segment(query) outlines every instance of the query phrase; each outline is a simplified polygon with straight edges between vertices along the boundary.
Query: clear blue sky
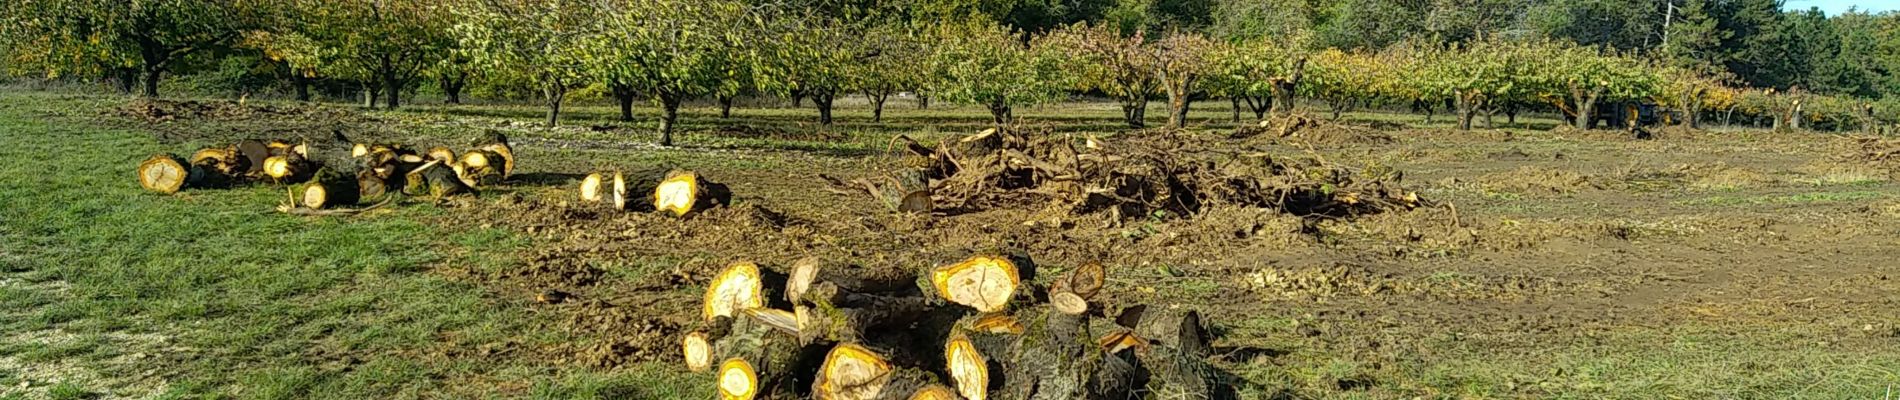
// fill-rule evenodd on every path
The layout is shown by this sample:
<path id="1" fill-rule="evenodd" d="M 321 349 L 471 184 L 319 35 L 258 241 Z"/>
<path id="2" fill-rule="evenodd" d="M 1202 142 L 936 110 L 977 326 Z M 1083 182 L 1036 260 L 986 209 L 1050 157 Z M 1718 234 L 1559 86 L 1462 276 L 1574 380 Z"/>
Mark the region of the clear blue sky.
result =
<path id="1" fill-rule="evenodd" d="M 1900 10 L 1900 0 L 1786 0 L 1784 8 L 1790 10 L 1804 10 L 1814 7 L 1818 7 L 1830 16 L 1841 14 L 1851 7 L 1855 7 L 1862 11 L 1876 13 L 1883 11 Z"/>

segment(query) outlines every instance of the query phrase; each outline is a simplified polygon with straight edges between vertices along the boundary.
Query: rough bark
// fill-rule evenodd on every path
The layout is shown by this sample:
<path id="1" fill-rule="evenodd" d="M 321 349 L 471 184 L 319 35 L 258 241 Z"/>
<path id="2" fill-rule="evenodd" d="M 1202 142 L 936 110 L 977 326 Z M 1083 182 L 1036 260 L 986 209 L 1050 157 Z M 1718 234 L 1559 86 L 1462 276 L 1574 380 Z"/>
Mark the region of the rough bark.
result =
<path id="1" fill-rule="evenodd" d="M 442 89 L 445 95 L 445 104 L 461 104 L 461 95 L 466 85 L 468 77 L 468 72 L 459 72 L 450 76 L 444 77 L 440 83 Z"/>
<path id="2" fill-rule="evenodd" d="M 633 120 L 633 105 L 638 93 L 634 89 L 631 85 L 618 83 L 614 83 L 609 85 L 613 96 L 616 100 L 619 106 L 620 114 L 619 120 L 623 122 L 629 122 Z"/>
<path id="3" fill-rule="evenodd" d="M 1595 106 L 1605 88 L 1597 86 L 1586 89 L 1579 84 L 1572 83 L 1569 88 L 1577 112 L 1580 117 L 1575 127 L 1579 129 L 1594 129 L 1595 121 Z"/>
<path id="4" fill-rule="evenodd" d="M 1307 62 L 1305 56 L 1296 59 L 1288 77 L 1282 78 L 1277 78 L 1272 81 L 1272 90 L 1274 98 L 1273 105 L 1275 114 L 1286 115 L 1292 113 L 1295 107 L 1294 98 L 1297 92 L 1297 88 L 1303 77 L 1304 68 Z"/>
<path id="5" fill-rule="evenodd" d="M 733 96 L 723 95 L 717 97 L 720 107 L 720 118 L 727 119 L 731 117 L 731 113 L 733 106 L 734 100 Z"/>
<path id="6" fill-rule="evenodd" d="M 683 100 L 683 96 L 672 93 L 659 93 L 658 98 L 662 107 L 662 111 L 660 127 L 661 138 L 660 145 L 665 146 L 673 146 L 673 134 L 676 128 L 678 116 L 678 110 Z"/>
<path id="7" fill-rule="evenodd" d="M 833 123 L 832 111 L 836 92 L 832 90 L 819 90 L 811 93 L 812 100 L 819 113 L 819 124 L 828 126 Z"/>
<path id="8" fill-rule="evenodd" d="M 562 103 L 565 95 L 565 88 L 564 83 L 561 79 L 555 78 L 543 88 L 544 94 L 544 99 L 548 107 L 546 118 L 546 126 L 551 127 L 558 126 Z"/>

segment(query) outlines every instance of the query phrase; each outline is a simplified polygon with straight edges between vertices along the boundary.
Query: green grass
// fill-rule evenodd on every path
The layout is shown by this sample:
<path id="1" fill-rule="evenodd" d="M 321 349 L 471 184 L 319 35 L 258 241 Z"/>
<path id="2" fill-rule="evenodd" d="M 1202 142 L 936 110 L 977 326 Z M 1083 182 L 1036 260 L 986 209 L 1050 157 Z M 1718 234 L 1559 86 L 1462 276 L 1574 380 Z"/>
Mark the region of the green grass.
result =
<path id="1" fill-rule="evenodd" d="M 296 218 L 269 211 L 283 196 L 281 189 L 263 186 L 221 191 L 188 191 L 176 196 L 155 196 L 136 187 L 131 169 L 148 153 L 178 150 L 157 144 L 147 133 L 101 127 L 56 114 L 66 107 L 110 107 L 109 101 L 56 100 L 47 95 L 0 94 L 0 156 L 29 161 L 0 166 L 0 235 L 0 278 L 13 283 L 0 286 L 0 338 L 72 337 L 64 340 L 22 340 L 0 344 L 0 355 L 22 362 L 29 369 L 0 373 L 118 377 L 157 369 L 169 384 L 147 388 L 138 380 L 115 382 L 136 397 L 343 398 L 410 398 L 447 394 L 451 397 L 531 395 L 455 385 L 456 381 L 508 379 L 559 397 L 595 393 L 650 398 L 700 389 L 681 380 L 649 380 L 638 386 L 624 383 L 669 372 L 647 368 L 623 372 L 577 371 L 520 360 L 444 356 L 447 350 L 511 341 L 534 347 L 564 340 L 559 332 L 538 332 L 516 299 L 495 299 L 479 288 L 426 272 L 431 266 L 471 262 L 488 269 L 504 268 L 527 242 L 505 232 L 490 230 L 449 231 L 421 222 L 429 210 L 404 208 L 390 215 L 347 219 Z M 34 387 L 51 398 L 77 398 L 85 392 L 74 386 Z M 139 361 L 117 361 L 115 356 L 148 353 Z M 35 366 L 72 365 L 70 370 L 35 370 Z M 0 395 L 19 395 L 12 386 L 0 388 Z M 115 339 L 138 334 L 151 340 Z"/>

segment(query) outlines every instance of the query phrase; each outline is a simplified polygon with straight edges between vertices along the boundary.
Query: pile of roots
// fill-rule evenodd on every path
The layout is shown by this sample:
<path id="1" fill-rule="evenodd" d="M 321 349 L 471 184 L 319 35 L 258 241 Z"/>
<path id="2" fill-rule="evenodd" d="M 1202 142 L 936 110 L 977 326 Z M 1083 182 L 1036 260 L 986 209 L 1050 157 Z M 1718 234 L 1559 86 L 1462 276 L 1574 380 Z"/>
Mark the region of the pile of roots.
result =
<path id="1" fill-rule="evenodd" d="M 681 337 L 685 365 L 697 373 L 711 372 L 721 399 L 787 398 L 850 399 L 1015 399 L 1234 398 L 1232 382 L 1206 361 L 1210 351 L 1208 333 L 1197 312 L 1135 305 L 1110 314 L 1098 299 L 1105 281 L 1103 266 L 1092 263 L 1074 268 L 1045 287 L 1031 284 L 1036 266 L 1026 256 L 1001 252 L 976 255 L 922 272 L 921 276 L 860 271 L 814 258 L 799 260 L 781 274 L 746 261 L 731 264 L 707 286 L 701 324 Z"/>
<path id="2" fill-rule="evenodd" d="M 964 213 L 1000 208 L 1025 207 L 1054 207 L 1078 214 L 1109 213 L 1117 219 L 1194 216 L 1207 208 L 1220 205 L 1267 208 L 1298 216 L 1345 217 L 1416 208 L 1426 204 L 1416 194 L 1400 187 L 1401 174 L 1388 168 L 1345 168 L 1314 157 L 1279 157 L 1226 140 L 1173 131 L 1119 136 L 1111 140 L 1015 130 L 990 130 L 930 147 L 900 136 L 911 156 L 905 168 L 880 177 L 848 181 L 829 177 L 833 193 L 870 193 L 894 211 Z"/>
<path id="3" fill-rule="evenodd" d="M 511 176 L 516 163 L 513 150 L 504 135 L 490 131 L 459 156 L 447 147 L 439 146 L 420 152 L 402 144 L 352 143 L 338 131 L 328 141 L 301 140 L 296 144 L 283 140 L 243 140 L 229 145 L 198 150 L 188 158 L 167 153 L 155 154 L 137 167 L 138 182 L 147 190 L 168 195 L 187 189 L 225 188 L 252 183 L 287 185 L 289 200 L 278 210 L 291 213 L 322 215 L 347 214 L 362 211 L 343 208 L 364 203 L 386 204 L 400 196 L 425 196 L 438 200 L 445 196 L 474 193 L 478 187 L 495 184 Z"/>

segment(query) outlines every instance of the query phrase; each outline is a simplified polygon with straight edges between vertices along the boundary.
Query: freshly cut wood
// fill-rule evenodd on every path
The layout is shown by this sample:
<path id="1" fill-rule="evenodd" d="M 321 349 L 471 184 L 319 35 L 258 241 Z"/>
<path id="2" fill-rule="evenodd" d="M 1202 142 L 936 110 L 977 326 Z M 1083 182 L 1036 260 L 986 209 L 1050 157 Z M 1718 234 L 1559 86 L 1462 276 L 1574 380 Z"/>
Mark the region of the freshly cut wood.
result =
<path id="1" fill-rule="evenodd" d="M 825 282 L 835 285 L 841 293 L 876 294 L 893 294 L 917 292 L 918 280 L 915 273 L 898 268 L 869 269 L 840 264 L 826 266 L 826 261 L 816 256 L 809 256 L 796 261 L 792 264 L 786 291 L 787 299 L 795 302 L 817 282 Z"/>
<path id="2" fill-rule="evenodd" d="M 690 213 L 728 204 L 731 200 L 731 193 L 724 185 L 708 181 L 691 171 L 676 170 L 667 174 L 653 189 L 651 198 L 654 209 L 661 212 L 670 212 L 676 216 L 684 216 Z"/>
<path id="3" fill-rule="evenodd" d="M 705 332 L 690 332 L 682 340 L 682 347 L 684 359 L 689 370 L 693 372 L 702 372 L 708 370 L 712 365 L 713 349 Z"/>
<path id="4" fill-rule="evenodd" d="M 627 208 L 629 198 L 627 189 L 628 187 L 625 175 L 621 172 L 615 171 L 613 175 L 612 186 L 612 198 L 615 209 L 624 210 Z"/>
<path id="5" fill-rule="evenodd" d="M 979 255 L 958 263 L 939 267 L 933 270 L 930 277 L 938 295 L 951 302 L 971 307 L 980 312 L 994 312 L 1006 309 L 1013 298 L 1017 296 L 1022 283 L 1016 264 L 1006 257 Z"/>
<path id="6" fill-rule="evenodd" d="M 1019 335 L 1025 332 L 1024 326 L 1013 316 L 1003 313 L 987 313 L 976 317 L 970 325 L 970 331 L 977 333 L 996 334 Z"/>
<path id="7" fill-rule="evenodd" d="M 303 156 L 295 154 L 276 155 L 265 158 L 263 173 L 275 183 L 284 184 L 295 183 L 304 181 L 311 177 L 316 168 Z"/>
<path id="8" fill-rule="evenodd" d="M 757 265 L 750 262 L 740 261 L 730 265 L 714 278 L 708 286 L 704 299 L 702 313 L 704 320 L 711 320 L 717 317 L 736 317 L 745 310 L 763 307 L 763 276 Z"/>
<path id="9" fill-rule="evenodd" d="M 463 153 L 460 164 L 462 168 L 460 172 L 465 182 L 472 182 L 471 186 L 481 186 L 492 185 L 500 182 L 504 175 L 503 169 L 506 162 L 499 154 L 490 151 L 477 149 Z"/>
<path id="10" fill-rule="evenodd" d="M 1050 295 L 1050 303 L 1053 308 L 1061 312 L 1074 315 L 1078 315 L 1086 313 L 1089 309 L 1088 302 L 1078 295 L 1073 292 L 1057 292 Z"/>
<path id="11" fill-rule="evenodd" d="M 579 190 L 579 195 L 582 202 L 593 203 L 598 203 L 603 201 L 606 197 L 603 188 L 603 173 L 595 172 L 587 175 L 581 182 Z"/>
<path id="12" fill-rule="evenodd" d="M 837 345 L 828 353 L 815 377 L 812 392 L 815 398 L 823 400 L 868 400 L 877 399 L 891 379 L 894 368 L 883 356 L 858 344 L 845 343 Z"/>
<path id="13" fill-rule="evenodd" d="M 168 154 L 155 154 L 140 164 L 137 169 L 139 182 L 145 189 L 162 194 L 174 194 L 186 186 L 188 181 L 192 180 L 192 170 L 188 167 L 188 163 L 174 155 Z"/>
<path id="14" fill-rule="evenodd" d="M 915 392 L 908 400 L 959 400 L 958 394 L 948 387 L 938 384 L 930 384 Z"/>
<path id="15" fill-rule="evenodd" d="M 245 174 L 253 176 L 262 176 L 264 165 L 264 161 L 272 155 L 270 149 L 265 143 L 255 140 L 243 140 L 234 145 L 235 152 L 243 159 L 245 164 L 248 168 Z"/>
<path id="16" fill-rule="evenodd" d="M 438 161 L 431 161 L 408 172 L 404 177 L 404 194 L 415 196 L 428 196 L 438 200 L 443 197 L 466 193 L 473 193 L 474 189 L 466 185 L 449 167 L 445 167 Z"/>
<path id="17" fill-rule="evenodd" d="M 1088 262 L 1070 272 L 1063 281 L 1066 282 L 1066 291 L 1073 293 L 1083 300 L 1091 300 L 1106 284 L 1106 274 L 1104 266 L 1098 262 Z"/>
<path id="18" fill-rule="evenodd" d="M 1112 354 L 1121 352 L 1130 349 L 1145 350 L 1147 345 L 1147 341 L 1134 334 L 1131 330 L 1125 329 L 1118 329 L 1098 339 L 1097 344 L 1105 351 Z"/>
<path id="19" fill-rule="evenodd" d="M 760 381 L 756 369 L 742 358 L 731 358 L 722 363 L 718 373 L 718 387 L 722 400 L 751 400 L 760 393 Z"/>
<path id="20" fill-rule="evenodd" d="M 478 139 L 471 144 L 477 149 L 494 153 L 502 158 L 496 164 L 504 179 L 512 176 L 517 164 L 514 150 L 505 134 L 492 130 L 485 133 L 482 138 Z"/>
<path id="21" fill-rule="evenodd" d="M 364 157 L 370 153 L 370 146 L 362 143 L 354 143 L 351 148 L 351 157 L 356 158 Z"/>
<path id="22" fill-rule="evenodd" d="M 361 193 L 357 177 L 330 169 L 322 169 L 316 173 L 313 179 L 303 185 L 301 197 L 301 204 L 305 207 L 313 209 L 354 205 L 358 203 Z"/>
<path id="23" fill-rule="evenodd" d="M 957 393 L 967 400 L 986 400 L 989 383 L 990 372 L 987 358 L 977 350 L 968 337 L 960 334 L 955 334 L 946 342 L 943 356 L 946 361 L 946 370 L 957 388 Z"/>
<path id="24" fill-rule="evenodd" d="M 457 161 L 457 158 L 454 152 L 446 147 L 438 146 L 429 149 L 426 153 L 426 158 L 446 164 L 451 164 Z"/>

